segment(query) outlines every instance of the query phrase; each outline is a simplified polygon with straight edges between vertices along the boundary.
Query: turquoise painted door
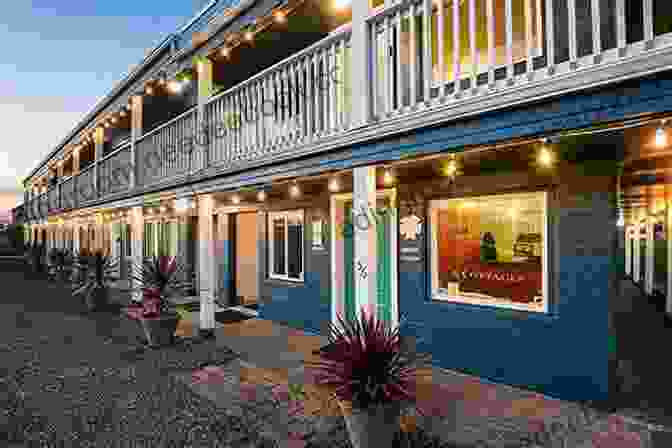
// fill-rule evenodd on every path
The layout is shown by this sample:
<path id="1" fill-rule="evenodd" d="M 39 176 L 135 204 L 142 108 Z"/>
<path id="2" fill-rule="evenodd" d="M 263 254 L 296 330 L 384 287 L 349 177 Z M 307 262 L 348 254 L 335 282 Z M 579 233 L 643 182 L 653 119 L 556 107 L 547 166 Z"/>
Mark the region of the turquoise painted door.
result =
<path id="1" fill-rule="evenodd" d="M 388 322 L 391 321 L 392 312 L 391 275 L 391 267 L 392 257 L 390 244 L 393 220 L 391 214 L 391 210 L 388 199 L 378 199 L 377 204 L 376 222 L 377 248 L 377 313 L 379 317 Z"/>

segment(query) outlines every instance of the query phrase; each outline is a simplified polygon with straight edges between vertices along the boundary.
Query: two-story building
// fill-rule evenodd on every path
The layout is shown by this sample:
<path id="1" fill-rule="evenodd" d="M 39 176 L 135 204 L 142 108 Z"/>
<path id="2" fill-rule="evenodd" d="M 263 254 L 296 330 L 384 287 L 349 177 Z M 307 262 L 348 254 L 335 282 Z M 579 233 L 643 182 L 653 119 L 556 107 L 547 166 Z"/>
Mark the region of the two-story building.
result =
<path id="1" fill-rule="evenodd" d="M 613 301 L 622 266 L 619 225 L 633 225 L 652 204 L 664 211 L 669 203 L 641 199 L 643 152 L 656 157 L 670 153 L 665 120 L 672 112 L 672 22 L 672 4 L 665 0 L 360 0 L 246 0 L 235 2 L 214 0 L 189 23 L 161 43 L 51 150 L 25 181 L 26 207 L 32 239 L 60 247 L 106 249 L 122 260 L 119 276 L 128 277 L 127 264 L 164 249 L 191 264 L 199 287 L 201 329 L 214 327 L 214 304 L 247 308 L 259 316 L 317 333 L 340 314 L 350 317 L 362 306 L 395 323 L 406 316 L 402 334 L 416 337 L 418 349 L 432 353 L 435 364 L 568 399 L 606 400 L 615 386 Z M 626 271 L 632 275 L 632 249 L 626 245 Z"/>

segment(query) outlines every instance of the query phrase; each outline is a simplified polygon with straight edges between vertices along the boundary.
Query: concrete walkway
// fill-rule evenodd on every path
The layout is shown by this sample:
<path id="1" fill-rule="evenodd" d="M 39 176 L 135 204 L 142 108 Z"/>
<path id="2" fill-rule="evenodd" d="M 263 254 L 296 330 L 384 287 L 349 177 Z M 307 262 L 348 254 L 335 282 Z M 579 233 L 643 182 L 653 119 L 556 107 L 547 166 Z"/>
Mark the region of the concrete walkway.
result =
<path id="1" fill-rule="evenodd" d="M 561 447 L 599 448 L 672 446 L 663 442 L 664 433 L 653 436 L 657 443 L 653 445 L 651 427 L 629 417 L 618 414 L 610 414 L 504 385 L 489 383 L 478 378 L 442 369 L 433 369 L 428 380 L 418 382 L 418 407 L 424 411 L 425 418 L 409 409 L 405 418 L 413 418 L 415 423 L 451 446 L 490 447 L 520 447 L 524 446 Z M 306 334 L 298 330 L 260 319 L 250 319 L 237 323 L 227 324 L 216 331 L 217 344 L 228 347 L 240 355 L 244 368 L 255 370 L 266 384 L 301 383 L 305 387 L 312 384 L 312 375 L 304 369 L 304 361 L 315 358 L 311 352 L 326 342 L 324 337 Z M 219 402 L 219 406 L 228 406 L 233 401 L 230 382 L 223 379 L 228 376 L 221 372 L 220 379 L 192 385 L 194 392 Z M 331 422 L 320 422 L 323 428 L 338 424 L 330 408 L 321 416 Z"/>

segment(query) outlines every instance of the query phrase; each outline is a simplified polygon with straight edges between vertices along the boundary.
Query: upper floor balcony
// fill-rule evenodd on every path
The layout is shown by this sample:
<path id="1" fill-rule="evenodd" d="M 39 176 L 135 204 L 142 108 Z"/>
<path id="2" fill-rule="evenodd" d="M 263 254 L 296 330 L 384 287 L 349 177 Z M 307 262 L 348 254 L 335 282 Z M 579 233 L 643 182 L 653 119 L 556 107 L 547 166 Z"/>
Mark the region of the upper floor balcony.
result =
<path id="1" fill-rule="evenodd" d="M 63 176 L 47 193 L 34 198 L 26 210 L 34 217 L 162 188 L 188 180 L 226 173 L 345 146 L 368 139 L 590 87 L 664 70 L 672 61 L 672 3 L 664 0 L 404 0 L 374 4 L 366 13 L 348 11 L 320 22 L 317 30 L 284 47 L 282 39 L 241 47 L 221 60 L 214 57 L 211 77 L 226 87 L 214 95 L 207 76 L 194 72 L 193 91 L 198 96 L 164 122 L 153 120 L 150 130 L 133 135 L 130 116 L 123 136 L 80 150 L 80 169 Z M 293 31 L 291 19 L 285 32 Z"/>

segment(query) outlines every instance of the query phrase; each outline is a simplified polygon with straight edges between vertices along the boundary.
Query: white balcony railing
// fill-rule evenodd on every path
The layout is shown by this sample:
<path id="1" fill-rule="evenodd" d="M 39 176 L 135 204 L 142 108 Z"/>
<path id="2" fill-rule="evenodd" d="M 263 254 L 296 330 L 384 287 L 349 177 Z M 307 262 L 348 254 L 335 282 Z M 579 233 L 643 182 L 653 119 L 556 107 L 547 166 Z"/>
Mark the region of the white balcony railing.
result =
<path id="1" fill-rule="evenodd" d="M 120 192 L 128 189 L 130 185 L 130 178 L 132 170 L 131 149 L 130 142 L 118 148 L 101 160 L 98 166 L 98 191 L 101 196 Z"/>
<path id="2" fill-rule="evenodd" d="M 61 207 L 65 209 L 70 209 L 76 206 L 75 188 L 76 178 L 74 177 L 69 177 L 62 182 L 61 187 Z"/>
<path id="3" fill-rule="evenodd" d="M 353 131 L 353 79 L 369 80 L 365 90 L 370 99 L 371 115 L 357 130 L 368 138 L 376 135 L 377 127 L 393 127 L 420 109 L 459 116 L 468 106 L 471 114 L 484 110 L 482 104 L 507 106 L 506 97 L 527 92 L 531 102 L 535 86 L 553 86 L 554 80 L 595 74 L 628 60 L 672 45 L 672 27 L 664 21 L 654 19 L 667 5 L 663 0 L 644 0 L 626 6 L 626 0 L 390 0 L 389 5 L 375 10 L 364 22 L 366 42 L 355 42 L 350 27 L 346 25 L 320 41 L 209 100 L 202 109 L 195 107 L 148 133 L 135 142 L 135 160 L 131 160 L 131 146 L 124 147 L 98 162 L 99 190 L 101 196 L 129 189 L 133 161 L 138 188 L 210 168 L 243 168 L 290 153 L 295 147 L 335 147 L 340 144 L 338 137 Z M 82 170 L 76 183 L 76 204 L 95 198 L 93 169 Z M 367 58 L 366 66 L 356 66 L 352 61 L 352 45 L 365 45 Z M 367 70 L 367 77 L 352 75 Z M 584 86 L 593 81 L 584 79 Z"/>
<path id="4" fill-rule="evenodd" d="M 199 162 L 194 162 L 194 157 L 200 157 L 196 153 L 197 146 L 193 140 L 196 136 L 197 110 L 193 108 L 183 114 L 162 125 L 141 137 L 136 144 L 136 154 L 135 165 L 138 185 L 146 185 L 187 173 L 191 165 Z"/>
<path id="5" fill-rule="evenodd" d="M 205 106 L 206 126 L 209 137 L 211 164 L 224 166 L 257 160 L 283 151 L 295 145 L 311 141 L 349 129 L 351 108 L 350 89 L 350 31 L 346 30 L 330 36 L 214 98 Z"/>

